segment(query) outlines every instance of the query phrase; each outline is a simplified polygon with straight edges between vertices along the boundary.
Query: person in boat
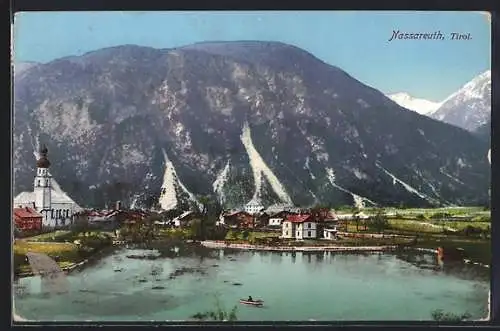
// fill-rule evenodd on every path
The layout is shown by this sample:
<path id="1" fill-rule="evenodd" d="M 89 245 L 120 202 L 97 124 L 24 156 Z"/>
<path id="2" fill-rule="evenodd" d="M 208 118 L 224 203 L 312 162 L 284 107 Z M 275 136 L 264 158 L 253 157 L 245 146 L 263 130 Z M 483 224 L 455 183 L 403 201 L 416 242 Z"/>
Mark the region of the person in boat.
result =
<path id="1" fill-rule="evenodd" d="M 247 300 L 249 302 L 253 302 L 253 299 L 250 295 Z"/>

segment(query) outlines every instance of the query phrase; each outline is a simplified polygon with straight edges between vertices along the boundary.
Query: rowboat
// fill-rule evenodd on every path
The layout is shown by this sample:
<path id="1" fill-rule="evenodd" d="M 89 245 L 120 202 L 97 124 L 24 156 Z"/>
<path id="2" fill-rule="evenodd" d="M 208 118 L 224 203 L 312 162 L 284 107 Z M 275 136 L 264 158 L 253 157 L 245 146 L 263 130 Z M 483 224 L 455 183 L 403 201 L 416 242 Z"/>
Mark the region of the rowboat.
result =
<path id="1" fill-rule="evenodd" d="M 249 301 L 245 299 L 241 299 L 239 300 L 240 304 L 251 305 L 261 307 L 259 306 L 263 306 L 264 302 L 263 300 L 257 300 Z"/>

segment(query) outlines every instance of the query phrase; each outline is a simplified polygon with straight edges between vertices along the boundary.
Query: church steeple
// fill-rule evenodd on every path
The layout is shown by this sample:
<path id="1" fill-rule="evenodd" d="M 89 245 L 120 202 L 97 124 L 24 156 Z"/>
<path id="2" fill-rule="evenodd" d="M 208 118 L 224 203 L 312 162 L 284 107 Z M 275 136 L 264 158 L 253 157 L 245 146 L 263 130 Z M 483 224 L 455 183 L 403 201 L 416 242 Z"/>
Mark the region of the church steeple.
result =
<path id="1" fill-rule="evenodd" d="M 47 157 L 48 151 L 48 150 L 45 144 L 44 144 L 40 150 L 40 157 L 37 161 L 37 168 L 49 168 L 50 166 L 50 162 Z"/>
<path id="2" fill-rule="evenodd" d="M 46 146 L 42 144 L 42 148 L 40 150 L 40 157 L 37 161 L 37 171 L 34 182 L 35 204 L 35 208 L 40 211 L 40 210 L 49 209 L 51 208 L 51 176 L 48 171 L 49 165 L 50 167 L 50 162 L 47 157 L 48 150 Z"/>

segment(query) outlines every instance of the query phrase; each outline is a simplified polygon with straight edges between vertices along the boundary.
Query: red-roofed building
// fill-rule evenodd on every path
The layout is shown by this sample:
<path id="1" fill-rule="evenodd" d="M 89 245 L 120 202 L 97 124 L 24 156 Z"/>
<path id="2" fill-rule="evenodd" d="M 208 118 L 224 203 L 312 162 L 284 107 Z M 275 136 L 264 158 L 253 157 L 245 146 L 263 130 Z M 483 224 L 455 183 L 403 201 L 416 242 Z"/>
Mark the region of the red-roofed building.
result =
<path id="1" fill-rule="evenodd" d="M 220 222 L 218 223 L 224 224 L 230 227 L 237 228 L 253 228 L 255 223 L 254 216 L 244 211 L 236 211 L 234 212 L 230 212 L 222 215 L 223 221 L 223 222 L 218 221 Z"/>
<path id="2" fill-rule="evenodd" d="M 43 215 L 37 212 L 35 209 L 27 207 L 22 207 L 20 208 L 14 208 L 13 213 L 14 222 L 17 228 L 21 231 L 26 231 L 41 230 L 42 226 Z"/>
<path id="3" fill-rule="evenodd" d="M 310 214 L 293 214 L 291 215 L 287 215 L 285 219 L 282 224 L 282 236 L 283 238 L 300 240 L 305 239 L 313 239 L 317 238 L 317 223 L 315 218 Z"/>

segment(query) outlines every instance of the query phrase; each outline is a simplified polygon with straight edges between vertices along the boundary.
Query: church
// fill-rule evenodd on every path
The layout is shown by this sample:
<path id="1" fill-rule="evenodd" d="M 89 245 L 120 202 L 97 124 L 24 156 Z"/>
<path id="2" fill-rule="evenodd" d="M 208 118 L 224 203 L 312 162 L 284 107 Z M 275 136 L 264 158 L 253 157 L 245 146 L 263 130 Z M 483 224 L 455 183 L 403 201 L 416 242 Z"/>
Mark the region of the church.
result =
<path id="1" fill-rule="evenodd" d="M 34 180 L 34 188 L 33 192 L 23 192 L 14 198 L 14 208 L 25 207 L 33 208 L 43 216 L 42 223 L 43 227 L 58 227 L 71 224 L 73 219 L 73 215 L 81 209 L 76 203 L 61 190 L 55 182 L 54 183 L 58 190 L 54 189 L 52 181 L 52 177 L 49 172 L 50 162 L 47 156 L 48 150 L 45 144 L 40 151 L 40 155 L 36 163 L 36 174 Z"/>

